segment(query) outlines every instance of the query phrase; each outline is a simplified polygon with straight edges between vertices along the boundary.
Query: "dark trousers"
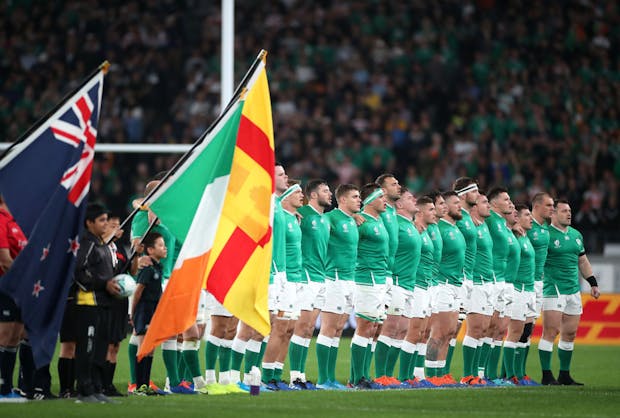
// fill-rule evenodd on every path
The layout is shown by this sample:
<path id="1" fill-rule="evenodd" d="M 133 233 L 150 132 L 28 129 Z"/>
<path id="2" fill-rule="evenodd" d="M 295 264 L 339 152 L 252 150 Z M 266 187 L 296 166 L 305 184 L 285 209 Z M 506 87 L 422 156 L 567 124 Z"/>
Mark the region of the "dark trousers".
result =
<path id="1" fill-rule="evenodd" d="M 75 310 L 76 318 L 76 351 L 75 364 L 77 385 L 77 389 L 80 394 L 84 396 L 102 392 L 103 375 L 109 339 L 109 310 L 103 307 L 78 305 Z"/>

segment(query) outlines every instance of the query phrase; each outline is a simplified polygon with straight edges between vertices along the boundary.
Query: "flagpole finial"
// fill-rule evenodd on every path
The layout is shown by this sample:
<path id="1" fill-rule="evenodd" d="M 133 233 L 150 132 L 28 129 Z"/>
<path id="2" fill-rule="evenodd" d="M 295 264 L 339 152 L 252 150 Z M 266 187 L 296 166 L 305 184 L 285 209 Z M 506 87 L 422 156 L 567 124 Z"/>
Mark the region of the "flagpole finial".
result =
<path id="1" fill-rule="evenodd" d="M 101 64 L 99 68 L 103 71 L 103 72 L 105 76 L 108 72 L 111 64 L 106 60 Z"/>
<path id="2" fill-rule="evenodd" d="M 268 51 L 263 49 L 262 48 L 259 54 L 259 59 L 262 60 L 266 65 L 266 58 L 268 54 Z"/>

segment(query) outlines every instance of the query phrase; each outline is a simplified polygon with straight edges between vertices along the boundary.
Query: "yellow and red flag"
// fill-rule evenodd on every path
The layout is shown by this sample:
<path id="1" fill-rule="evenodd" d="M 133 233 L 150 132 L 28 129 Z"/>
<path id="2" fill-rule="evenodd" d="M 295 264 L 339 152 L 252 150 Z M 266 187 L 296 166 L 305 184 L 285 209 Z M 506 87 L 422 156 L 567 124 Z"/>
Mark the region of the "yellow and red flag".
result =
<path id="1" fill-rule="evenodd" d="M 264 55 L 238 98 L 228 109 L 205 139 L 151 198 L 150 208 L 176 237 L 184 242 L 165 291 L 159 303 L 139 352 L 139 359 L 170 337 L 187 330 L 195 321 L 201 289 L 205 288 L 235 316 L 264 335 L 270 332 L 267 293 L 272 250 L 272 236 L 271 217 L 274 186 L 274 142 L 270 99 Z"/>

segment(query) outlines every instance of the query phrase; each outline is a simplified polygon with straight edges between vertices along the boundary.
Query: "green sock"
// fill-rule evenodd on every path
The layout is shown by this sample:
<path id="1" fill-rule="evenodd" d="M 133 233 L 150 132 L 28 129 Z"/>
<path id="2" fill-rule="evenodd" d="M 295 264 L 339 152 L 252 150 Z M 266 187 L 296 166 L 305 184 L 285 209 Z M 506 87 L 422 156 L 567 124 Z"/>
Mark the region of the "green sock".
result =
<path id="1" fill-rule="evenodd" d="M 231 367 L 231 362 L 232 350 L 231 348 L 232 344 L 232 340 L 221 340 L 221 344 L 219 350 L 219 369 L 220 373 L 229 371 Z"/>
<path id="2" fill-rule="evenodd" d="M 317 384 L 323 384 L 329 380 L 329 370 L 331 350 L 331 343 L 332 339 L 324 335 L 320 334 L 317 338 L 316 346 L 316 350 L 318 370 L 318 375 Z"/>
<path id="3" fill-rule="evenodd" d="M 491 351 L 491 345 L 486 342 L 484 342 L 482 346 L 477 350 L 480 351 L 478 362 L 477 373 L 482 370 L 483 376 L 488 377 L 486 373 L 486 366 L 488 362 L 489 355 Z"/>
<path id="4" fill-rule="evenodd" d="M 308 353 L 309 351 L 309 347 L 306 347 L 304 344 L 301 348 L 300 353 L 300 357 L 299 370 L 301 373 L 305 373 L 306 366 Z"/>
<path id="5" fill-rule="evenodd" d="M 530 342 L 527 342 L 526 345 L 523 350 L 522 359 L 523 368 L 522 371 L 524 376 L 528 375 L 527 374 L 527 361 L 530 349 Z"/>
<path id="6" fill-rule="evenodd" d="M 368 345 L 366 348 L 366 352 L 364 360 L 364 372 L 363 376 L 370 380 L 372 380 L 371 368 L 372 361 L 375 353 L 375 350 L 373 350 L 373 343 L 372 337 L 369 341 Z M 374 377 L 378 377 L 380 376 L 376 376 Z"/>
<path id="7" fill-rule="evenodd" d="M 267 346 L 268 340 L 268 336 L 267 338 L 262 341 L 261 340 L 261 345 L 260 349 L 259 354 L 257 357 L 257 363 L 253 365 L 258 366 L 262 363 L 263 357 Z"/>
<path id="8" fill-rule="evenodd" d="M 336 367 L 339 348 L 338 346 L 340 338 L 336 337 L 332 340 L 332 344 L 330 350 L 328 368 L 328 380 L 332 382 L 336 382 Z"/>
<path id="9" fill-rule="evenodd" d="M 452 359 L 454 352 L 456 343 L 456 339 L 451 339 L 449 345 L 446 360 L 446 364 L 443 370 L 443 375 L 445 375 L 450 374 L 451 364 Z"/>
<path id="10" fill-rule="evenodd" d="M 569 371 L 570 369 L 571 362 L 573 351 L 571 350 L 564 350 L 560 348 L 558 348 L 558 355 L 560 362 L 560 366 L 559 370 L 562 371 Z"/>
<path id="11" fill-rule="evenodd" d="M 496 345 L 491 348 L 488 358 L 488 361 L 485 370 L 485 376 L 489 378 L 490 380 L 494 380 L 498 378 L 498 366 L 501 354 L 501 345 Z"/>
<path id="12" fill-rule="evenodd" d="M 202 376 L 202 372 L 201 372 L 198 354 L 198 349 L 189 349 L 184 346 L 183 354 L 183 358 L 188 369 L 192 377 Z M 185 341 L 184 343 L 184 344 L 188 341 Z"/>
<path id="13" fill-rule="evenodd" d="M 351 382 L 353 385 L 357 384 L 362 377 L 369 377 L 364 375 L 365 370 L 365 360 L 367 349 L 367 344 L 369 345 L 368 339 L 363 337 L 359 337 L 358 335 L 354 335 L 352 340 L 351 351 L 351 367 L 352 371 Z"/>
<path id="14" fill-rule="evenodd" d="M 511 378 L 516 375 L 514 368 L 515 364 L 515 350 L 514 343 L 508 341 L 504 343 L 503 352 L 503 363 L 505 370 L 505 378 Z"/>
<path id="15" fill-rule="evenodd" d="M 551 364 L 553 348 L 553 343 L 542 339 L 539 340 L 538 349 L 541 367 L 542 371 L 551 370 Z"/>
<path id="16" fill-rule="evenodd" d="M 388 353 L 390 349 L 391 345 L 386 344 L 384 341 L 383 336 L 380 336 L 376 344 L 375 353 L 375 374 L 377 378 L 381 377 L 386 375 L 387 359 Z"/>
<path id="17" fill-rule="evenodd" d="M 409 352 L 405 351 L 401 347 L 400 353 L 400 357 L 399 370 L 398 379 L 401 381 L 407 380 L 412 377 L 410 373 L 411 367 L 412 362 L 413 364 L 414 353 Z"/>
<path id="18" fill-rule="evenodd" d="M 243 361 L 244 357 L 244 353 L 236 351 L 237 350 L 231 350 L 230 370 L 240 371 L 241 369 L 241 365 Z"/>
<path id="19" fill-rule="evenodd" d="M 262 370 L 262 374 L 261 378 L 262 382 L 267 383 L 272 380 L 274 379 L 274 370 L 273 363 L 269 365 L 272 367 L 264 367 L 268 364 L 264 364 Z"/>
<path id="20" fill-rule="evenodd" d="M 205 347 L 205 370 L 215 370 L 218 356 L 221 348 L 221 341 L 219 338 L 209 335 Z"/>
<path id="21" fill-rule="evenodd" d="M 275 369 L 274 367 L 274 371 L 273 378 L 278 382 L 282 380 L 283 371 L 283 367 L 276 365 Z"/>
<path id="22" fill-rule="evenodd" d="M 168 377 L 170 382 L 170 386 L 178 386 L 181 382 L 178 373 L 177 349 L 173 349 L 175 350 L 162 349 L 162 355 L 166 371 Z"/>
<path id="23" fill-rule="evenodd" d="M 469 336 L 465 336 L 463 342 L 462 350 L 463 352 L 463 366 L 464 364 L 463 375 L 464 377 L 477 375 L 477 363 L 475 367 L 474 362 L 477 349 L 478 340 L 474 338 Z"/>
<path id="24" fill-rule="evenodd" d="M 521 380 L 523 377 L 522 358 L 523 354 L 523 347 L 516 346 L 515 350 L 514 363 L 514 374 L 517 379 Z"/>
<path id="25" fill-rule="evenodd" d="M 303 346 L 293 341 L 299 341 L 298 337 L 294 335 L 291 339 L 291 341 L 289 344 L 289 348 L 288 355 L 289 353 L 290 371 L 300 371 L 301 365 L 302 350 Z"/>
<path id="26" fill-rule="evenodd" d="M 387 356 L 386 369 L 386 375 L 392 377 L 394 376 L 394 371 L 396 363 L 399 358 L 400 352 L 400 347 L 402 343 L 402 339 L 395 344 L 391 346 Z"/>
<path id="27" fill-rule="evenodd" d="M 183 359 L 183 353 L 182 349 L 177 348 L 177 374 L 181 380 L 185 380 L 186 375 L 185 371 L 186 367 L 185 366 L 185 362 Z"/>
<path id="28" fill-rule="evenodd" d="M 128 344 L 129 372 L 130 370 L 130 384 L 136 384 L 137 381 L 136 376 L 136 365 L 137 361 L 136 357 L 138 350 L 138 346 L 133 344 Z"/>

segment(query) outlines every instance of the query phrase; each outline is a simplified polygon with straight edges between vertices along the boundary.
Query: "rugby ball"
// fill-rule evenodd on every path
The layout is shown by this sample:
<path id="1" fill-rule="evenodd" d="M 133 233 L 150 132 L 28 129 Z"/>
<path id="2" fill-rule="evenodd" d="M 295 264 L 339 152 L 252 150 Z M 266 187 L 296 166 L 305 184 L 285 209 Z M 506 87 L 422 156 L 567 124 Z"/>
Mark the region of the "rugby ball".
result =
<path id="1" fill-rule="evenodd" d="M 137 287 L 136 283 L 134 279 L 131 275 L 125 274 L 119 274 L 112 279 L 117 283 L 120 288 L 120 292 L 117 298 L 126 298 L 132 295 Z"/>

